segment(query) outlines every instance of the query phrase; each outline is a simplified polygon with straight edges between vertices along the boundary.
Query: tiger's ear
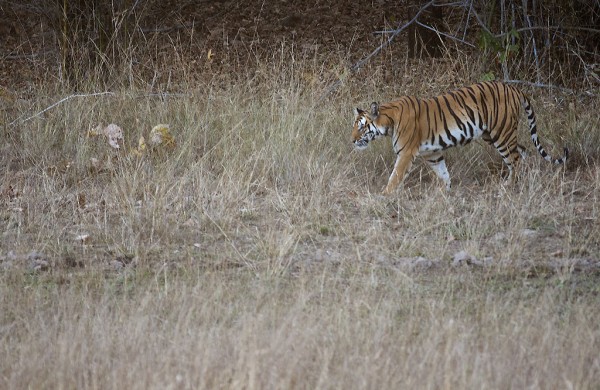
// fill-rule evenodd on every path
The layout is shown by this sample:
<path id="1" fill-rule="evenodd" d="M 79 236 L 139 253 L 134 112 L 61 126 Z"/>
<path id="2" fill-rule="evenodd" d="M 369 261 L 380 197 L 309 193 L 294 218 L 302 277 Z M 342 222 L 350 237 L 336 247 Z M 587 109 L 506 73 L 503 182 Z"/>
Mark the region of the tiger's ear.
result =
<path id="1" fill-rule="evenodd" d="M 371 105 L 371 114 L 373 117 L 377 117 L 379 114 L 379 104 L 376 102 L 372 102 Z"/>
<path id="2" fill-rule="evenodd" d="M 355 116 L 358 116 L 359 114 L 365 112 L 359 108 L 354 108 L 353 112 Z"/>

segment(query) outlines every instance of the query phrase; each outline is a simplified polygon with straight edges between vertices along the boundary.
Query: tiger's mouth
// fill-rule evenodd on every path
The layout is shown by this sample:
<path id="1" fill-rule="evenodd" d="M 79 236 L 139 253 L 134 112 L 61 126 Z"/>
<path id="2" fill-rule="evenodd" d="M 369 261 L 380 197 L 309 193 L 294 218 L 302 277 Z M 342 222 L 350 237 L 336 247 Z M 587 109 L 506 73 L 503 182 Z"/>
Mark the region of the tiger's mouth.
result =
<path id="1" fill-rule="evenodd" d="M 360 139 L 355 141 L 354 142 L 354 146 L 356 150 L 362 150 L 366 149 L 368 145 L 368 141 L 364 139 Z"/>

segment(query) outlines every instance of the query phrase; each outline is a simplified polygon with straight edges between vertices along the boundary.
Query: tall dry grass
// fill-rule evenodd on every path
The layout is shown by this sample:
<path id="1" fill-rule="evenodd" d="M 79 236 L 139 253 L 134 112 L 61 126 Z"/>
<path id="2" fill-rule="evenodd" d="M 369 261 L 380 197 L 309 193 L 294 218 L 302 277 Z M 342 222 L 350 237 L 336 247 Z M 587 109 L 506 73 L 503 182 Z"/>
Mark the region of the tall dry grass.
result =
<path id="1" fill-rule="evenodd" d="M 318 388 L 396 388 L 400 387 L 449 388 L 499 387 L 508 388 L 595 388 L 599 373 L 597 320 L 599 313 L 593 291 L 597 294 L 597 279 L 583 278 L 516 280 L 493 277 L 486 280 L 465 269 L 459 270 L 407 275 L 393 267 L 348 259 L 339 265 L 328 264 L 315 271 L 301 273 L 292 277 L 259 277 L 244 270 L 210 272 L 187 269 L 184 273 L 165 270 L 148 277 L 137 274 L 71 276 L 60 284 L 45 275 L 34 280 L 3 276 L 13 285 L 2 284 L 3 330 L 2 385 L 8 388 Z"/>
<path id="2" fill-rule="evenodd" d="M 447 68 L 404 66 L 405 80 L 386 88 L 376 63 L 322 99 L 327 80 L 336 72 L 317 58 L 303 58 L 285 49 L 244 74 L 185 84 L 176 92 L 156 97 L 125 81 L 114 95 L 74 98 L 32 119 L 5 126 L 8 141 L 1 158 L 3 184 L 0 289 L 0 388 L 497 388 L 594 388 L 600 380 L 598 285 L 599 225 L 598 119 L 591 109 L 598 99 L 571 105 L 551 100 L 552 92 L 532 91 L 543 144 L 555 154 L 566 140 L 575 156 L 566 170 L 548 165 L 531 151 L 514 188 L 500 179 L 501 162 L 492 149 L 480 144 L 449 152 L 449 168 L 455 187 L 449 194 L 423 164 L 417 163 L 401 191 L 389 198 L 378 196 L 391 170 L 392 157 L 389 142 L 381 141 L 362 154 L 353 152 L 349 140 L 352 107 L 399 94 L 430 91 L 435 83 L 458 86 L 453 80 L 462 68 L 466 79 L 475 79 L 472 69 L 450 60 Z M 129 152 L 156 123 L 169 123 L 178 146 L 135 156 Z M 90 127 L 115 121 L 126 131 L 121 150 L 112 150 L 102 138 L 88 137 Z M 18 106 L 14 117 L 27 118 L 58 100 L 49 85 L 29 107 Z M 462 251 L 468 255 L 465 261 L 455 256 Z"/>

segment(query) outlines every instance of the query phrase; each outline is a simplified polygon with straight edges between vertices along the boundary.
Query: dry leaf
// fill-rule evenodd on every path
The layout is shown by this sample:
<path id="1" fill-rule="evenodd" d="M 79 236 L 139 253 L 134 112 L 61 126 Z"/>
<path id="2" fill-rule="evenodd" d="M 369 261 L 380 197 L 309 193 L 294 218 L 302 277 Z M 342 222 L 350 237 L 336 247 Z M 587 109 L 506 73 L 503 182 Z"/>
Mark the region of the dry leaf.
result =
<path id="1" fill-rule="evenodd" d="M 98 171 L 101 167 L 101 163 L 99 159 L 92 157 L 90 159 L 90 165 L 91 169 Z"/>
<path id="2" fill-rule="evenodd" d="M 78 193 L 77 198 L 78 207 L 82 209 L 86 207 L 86 197 L 84 193 Z"/>
<path id="3" fill-rule="evenodd" d="M 77 241 L 84 245 L 89 243 L 91 239 L 90 235 L 83 233 L 85 234 L 80 234 L 75 237 L 75 241 Z"/>
<path id="4" fill-rule="evenodd" d="M 51 176 L 62 174 L 66 173 L 71 167 L 74 163 L 74 161 L 68 160 L 61 160 L 55 165 L 48 166 L 45 171 Z"/>
<path id="5" fill-rule="evenodd" d="M 150 144 L 154 146 L 161 145 L 168 147 L 175 147 L 175 142 L 174 137 L 171 135 L 169 125 L 165 124 L 161 124 L 154 126 L 150 133 Z"/>
<path id="6" fill-rule="evenodd" d="M 95 128 L 91 129 L 88 130 L 87 135 L 89 137 L 93 137 L 103 134 L 103 130 L 102 125 L 98 124 Z"/>
<path id="7" fill-rule="evenodd" d="M 20 195 L 20 194 L 16 188 L 13 185 L 6 183 L 1 187 L 0 192 L 3 198 L 4 197 L 8 198 L 9 201 L 14 199 Z"/>
<path id="8" fill-rule="evenodd" d="M 140 157 L 145 153 L 146 149 L 146 145 L 145 138 L 141 136 L 138 141 L 138 147 L 136 148 L 132 148 L 130 152 L 130 154 L 134 155 L 135 156 Z"/>

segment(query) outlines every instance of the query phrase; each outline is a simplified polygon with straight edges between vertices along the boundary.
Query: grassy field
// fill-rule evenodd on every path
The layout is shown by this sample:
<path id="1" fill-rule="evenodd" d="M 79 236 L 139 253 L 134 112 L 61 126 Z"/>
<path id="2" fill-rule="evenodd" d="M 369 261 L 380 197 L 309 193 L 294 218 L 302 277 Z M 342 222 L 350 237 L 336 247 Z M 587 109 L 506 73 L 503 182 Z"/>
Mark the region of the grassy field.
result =
<path id="1" fill-rule="evenodd" d="M 552 166 L 538 157 L 522 124 L 520 140 L 530 151 L 515 187 L 501 180 L 502 163 L 494 150 L 480 143 L 447 153 L 453 189 L 449 194 L 423 163 L 417 163 L 400 191 L 386 199 L 379 195 L 391 170 L 393 158 L 389 140 L 379 141 L 364 153 L 354 152 L 350 141 L 353 107 L 406 94 L 430 95 L 477 80 L 477 73 L 462 62 L 440 67 L 405 63 L 404 77 L 387 84 L 376 68 L 345 79 L 338 89 L 324 96 L 333 71 L 316 60 L 295 60 L 286 52 L 268 60 L 258 60 L 255 72 L 179 85 L 174 92 L 158 96 L 127 84 L 110 95 L 72 97 L 40 114 L 35 115 L 68 95 L 49 85 L 40 86 L 31 99 L 14 101 L 5 112 L 1 160 L 0 315 L 0 388 L 597 388 L 600 378 L 600 226 L 598 222 L 600 189 L 598 98 L 567 96 L 556 90 L 527 89 L 536 110 L 540 137 L 545 148 L 556 157 L 567 143 L 573 156 L 566 168 Z M 138 140 L 159 123 L 169 124 L 176 146 L 149 146 L 137 154 Z M 90 136 L 90 129 L 111 123 L 121 126 L 125 135 L 119 149 L 111 148 L 103 136 Z"/>

